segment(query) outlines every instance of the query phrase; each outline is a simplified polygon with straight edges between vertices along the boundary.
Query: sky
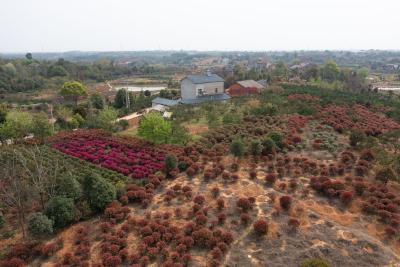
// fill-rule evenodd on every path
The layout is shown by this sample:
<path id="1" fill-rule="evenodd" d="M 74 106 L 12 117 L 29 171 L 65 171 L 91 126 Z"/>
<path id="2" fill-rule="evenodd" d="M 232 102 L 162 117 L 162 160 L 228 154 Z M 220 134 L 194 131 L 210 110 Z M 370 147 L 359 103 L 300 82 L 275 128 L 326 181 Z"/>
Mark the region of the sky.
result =
<path id="1" fill-rule="evenodd" d="M 274 50 L 323 50 L 400 49 L 400 0 L 219 0 L 57 0 L 0 0 L 0 52 L 57 52 L 77 50 L 86 51 L 180 50 L 204 50 L 208 51 L 223 50 L 269 51 Z"/>

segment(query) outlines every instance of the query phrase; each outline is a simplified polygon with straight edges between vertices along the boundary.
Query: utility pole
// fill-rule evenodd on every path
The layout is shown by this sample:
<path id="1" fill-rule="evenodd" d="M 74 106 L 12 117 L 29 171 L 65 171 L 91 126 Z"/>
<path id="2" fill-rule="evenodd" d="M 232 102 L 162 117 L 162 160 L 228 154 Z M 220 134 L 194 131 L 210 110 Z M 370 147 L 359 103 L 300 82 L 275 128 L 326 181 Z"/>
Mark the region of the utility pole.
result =
<path id="1" fill-rule="evenodd" d="M 128 90 L 124 90 L 126 91 L 126 107 L 129 111 L 130 108 L 130 105 L 129 92 Z"/>

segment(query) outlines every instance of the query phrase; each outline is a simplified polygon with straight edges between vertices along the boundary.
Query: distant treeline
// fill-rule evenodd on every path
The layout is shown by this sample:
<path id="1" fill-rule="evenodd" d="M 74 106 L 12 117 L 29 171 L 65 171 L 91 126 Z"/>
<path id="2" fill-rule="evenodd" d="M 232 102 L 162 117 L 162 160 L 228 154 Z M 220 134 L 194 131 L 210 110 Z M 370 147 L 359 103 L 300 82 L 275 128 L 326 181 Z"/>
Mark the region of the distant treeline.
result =
<path id="1" fill-rule="evenodd" d="M 51 61 L 35 60 L 29 52 L 25 58 L 17 59 L 4 59 L 0 58 L 0 93 L 25 92 L 48 88 L 59 88 L 65 81 L 74 80 L 85 82 L 100 82 L 117 78 L 128 75 L 139 74 L 141 75 L 146 74 L 160 73 L 155 67 L 148 64 L 138 64 L 118 65 L 109 60 L 99 60 L 91 62 L 72 62 L 61 58 L 55 61 Z"/>

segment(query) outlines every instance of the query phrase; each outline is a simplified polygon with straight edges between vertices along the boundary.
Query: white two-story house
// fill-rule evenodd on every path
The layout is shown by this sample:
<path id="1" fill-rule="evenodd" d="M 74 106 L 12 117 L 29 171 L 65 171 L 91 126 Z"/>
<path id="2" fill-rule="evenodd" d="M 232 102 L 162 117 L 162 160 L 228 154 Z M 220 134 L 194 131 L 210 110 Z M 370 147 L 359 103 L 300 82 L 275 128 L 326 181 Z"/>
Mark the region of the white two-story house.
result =
<path id="1" fill-rule="evenodd" d="M 162 105 L 160 106 L 168 107 L 180 104 L 195 104 L 210 101 L 225 101 L 230 99 L 230 96 L 224 92 L 224 79 L 217 75 L 207 72 L 206 74 L 200 75 L 189 75 L 184 78 L 181 82 L 181 98 L 178 100 L 172 100 L 159 97 L 155 98 L 152 102 L 153 107 Z"/>
<path id="2" fill-rule="evenodd" d="M 184 78 L 181 82 L 181 98 L 180 102 L 183 104 L 192 104 L 204 102 L 209 101 L 227 101 L 230 97 L 224 91 L 224 79 L 217 75 L 209 72 L 203 75 L 189 75 Z"/>

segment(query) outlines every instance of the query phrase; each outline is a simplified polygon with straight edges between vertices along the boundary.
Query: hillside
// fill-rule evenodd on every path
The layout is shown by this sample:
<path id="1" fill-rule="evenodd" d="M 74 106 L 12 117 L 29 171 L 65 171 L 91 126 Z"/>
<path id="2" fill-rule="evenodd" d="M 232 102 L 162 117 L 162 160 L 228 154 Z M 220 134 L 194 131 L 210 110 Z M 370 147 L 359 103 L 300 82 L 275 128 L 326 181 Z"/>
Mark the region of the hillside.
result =
<path id="1" fill-rule="evenodd" d="M 197 107 L 180 106 L 173 109 L 175 121 L 184 124 L 193 135 L 186 145 L 160 144 L 156 145 L 137 137 L 124 137 L 101 130 L 85 129 L 61 132 L 43 142 L 31 141 L 27 144 L 5 146 L 0 155 L 2 180 L 0 193 L 5 204 L 2 209 L 5 220 L 1 233 L 0 249 L 2 257 L 1 266 L 301 266 L 364 266 L 400 266 L 400 107 L 397 99 L 372 93 L 355 94 L 349 92 L 290 85 L 285 85 L 257 96 L 237 98 L 226 104 L 207 103 Z M 53 220 L 52 231 L 36 231 L 45 235 L 33 236 L 30 222 L 24 239 L 21 229 L 28 220 L 17 217 L 29 217 L 35 212 L 41 212 Z M 320 259 L 327 264 L 313 265 L 305 263 L 306 259 Z M 55 205 L 54 198 L 63 198 L 61 205 Z M 73 180 L 57 180 L 65 176 L 73 176 Z M 35 229 L 47 229 L 41 221 Z M 31 190 L 21 191 L 25 185 Z M 27 177 L 35 177 L 32 182 Z"/>

